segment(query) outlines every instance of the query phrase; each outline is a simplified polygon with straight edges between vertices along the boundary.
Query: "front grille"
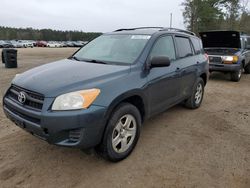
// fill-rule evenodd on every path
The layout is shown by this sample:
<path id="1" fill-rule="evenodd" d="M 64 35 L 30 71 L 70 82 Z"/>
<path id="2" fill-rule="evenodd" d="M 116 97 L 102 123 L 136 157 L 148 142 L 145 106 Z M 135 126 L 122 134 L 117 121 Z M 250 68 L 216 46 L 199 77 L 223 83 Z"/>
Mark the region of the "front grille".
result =
<path id="1" fill-rule="evenodd" d="M 13 113 L 18 116 L 26 120 L 34 123 L 40 125 L 40 121 L 41 123 L 40 119 L 29 116 L 26 115 L 20 112 L 19 112 L 13 108 L 9 106 L 5 105 L 3 106 Z"/>
<path id="2" fill-rule="evenodd" d="M 8 91 L 7 95 L 5 96 L 16 102 L 21 104 L 25 107 L 40 111 L 42 110 L 44 100 L 44 96 L 40 94 L 23 89 L 19 87 L 13 85 Z M 26 100 L 24 103 L 20 103 L 18 99 L 18 94 L 19 96 L 20 92 L 23 92 L 25 94 Z"/>
<path id="3" fill-rule="evenodd" d="M 211 63 L 222 64 L 222 60 L 221 56 L 209 56 L 209 62 Z"/>

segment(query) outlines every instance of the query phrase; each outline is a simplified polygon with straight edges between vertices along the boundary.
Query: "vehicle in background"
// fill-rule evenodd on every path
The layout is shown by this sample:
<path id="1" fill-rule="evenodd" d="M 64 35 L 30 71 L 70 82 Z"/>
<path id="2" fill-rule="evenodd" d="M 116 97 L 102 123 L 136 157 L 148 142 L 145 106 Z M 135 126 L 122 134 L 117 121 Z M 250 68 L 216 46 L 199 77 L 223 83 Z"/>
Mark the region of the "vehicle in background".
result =
<path id="1" fill-rule="evenodd" d="M 200 34 L 203 44 L 205 52 L 208 54 L 210 63 L 210 69 L 209 67 L 210 72 L 216 71 L 220 72 L 229 73 L 231 74 L 231 80 L 236 82 L 240 81 L 243 72 L 250 74 L 250 36 L 244 34 L 237 31 L 209 31 L 207 32 L 201 32 Z"/>
<path id="2" fill-rule="evenodd" d="M 19 42 L 15 40 L 13 40 L 9 42 L 15 47 L 13 48 L 22 48 L 23 46 L 24 45 Z"/>
<path id="3" fill-rule="evenodd" d="M 191 109 L 198 109 L 202 103 L 205 86 L 208 80 L 209 70 L 208 58 L 203 50 L 201 40 L 191 32 L 170 28 L 162 28 L 142 28 L 122 29 L 100 36 L 83 47 L 69 58 L 32 69 L 16 76 L 12 82 L 10 87 L 4 96 L 3 107 L 6 116 L 17 125 L 33 135 L 55 145 L 85 149 L 95 148 L 100 155 L 109 160 L 116 162 L 126 158 L 134 149 L 139 138 L 142 123 L 147 119 L 166 110 L 175 105 L 181 103 Z"/>
<path id="4" fill-rule="evenodd" d="M 73 41 L 66 41 L 67 48 L 68 47 L 74 47 L 74 45 Z"/>
<path id="5" fill-rule="evenodd" d="M 37 41 L 36 43 L 36 47 L 47 47 L 47 42 L 45 41 Z"/>
<path id="6" fill-rule="evenodd" d="M 67 47 L 66 41 L 59 41 L 59 45 L 60 43 L 62 47 Z"/>
<path id="7" fill-rule="evenodd" d="M 17 42 L 21 44 L 23 47 L 24 48 L 33 48 L 34 46 L 32 42 L 25 40 L 18 40 Z"/>
<path id="8" fill-rule="evenodd" d="M 81 41 L 74 41 L 72 42 L 74 46 L 75 47 L 83 47 L 85 44 Z"/>
<path id="9" fill-rule="evenodd" d="M 34 48 L 36 46 L 36 42 L 38 41 L 31 40 L 30 41 L 33 45 Z"/>
<path id="10" fill-rule="evenodd" d="M 4 40 L 0 41 L 0 48 L 14 48 L 14 45 L 9 41 L 2 41 Z"/>
<path id="11" fill-rule="evenodd" d="M 63 47 L 61 46 L 63 45 L 58 42 L 53 41 L 49 41 L 47 44 L 47 47 L 54 48 Z"/>

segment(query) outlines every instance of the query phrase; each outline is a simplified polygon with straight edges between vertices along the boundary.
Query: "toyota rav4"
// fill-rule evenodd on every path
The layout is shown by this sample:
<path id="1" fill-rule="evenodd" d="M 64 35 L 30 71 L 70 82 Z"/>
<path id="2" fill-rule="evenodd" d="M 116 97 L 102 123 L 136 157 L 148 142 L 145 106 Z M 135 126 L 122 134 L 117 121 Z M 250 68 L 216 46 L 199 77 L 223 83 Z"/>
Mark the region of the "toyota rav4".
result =
<path id="1" fill-rule="evenodd" d="M 16 76 L 13 80 L 3 99 L 3 108 L 7 117 L 17 125 L 33 135 L 55 145 L 73 147 L 84 149 L 95 148 L 97 152 L 107 159 L 113 161 L 119 161 L 127 157 L 133 150 L 139 138 L 142 124 L 145 120 L 179 103 L 183 103 L 187 108 L 196 109 L 201 105 L 205 86 L 207 82 L 209 68 L 208 59 L 203 50 L 201 40 L 192 33 L 187 31 L 177 29 L 176 28 L 144 28 L 122 29 L 102 35 L 89 43 L 67 59 L 48 64 L 35 68 Z"/>

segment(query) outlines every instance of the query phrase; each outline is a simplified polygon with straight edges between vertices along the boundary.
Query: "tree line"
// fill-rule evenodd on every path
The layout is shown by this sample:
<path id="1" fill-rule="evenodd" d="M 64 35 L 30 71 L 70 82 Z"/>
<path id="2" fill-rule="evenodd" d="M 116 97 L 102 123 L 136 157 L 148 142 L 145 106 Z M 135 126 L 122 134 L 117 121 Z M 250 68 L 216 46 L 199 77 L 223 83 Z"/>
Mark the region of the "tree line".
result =
<path id="1" fill-rule="evenodd" d="M 77 41 L 79 40 L 84 41 L 88 41 L 101 35 L 101 33 L 90 32 L 76 31 L 61 31 L 49 29 L 44 29 L 38 30 L 40 29 L 26 28 L 18 28 L 4 27 L 0 26 L 0 40 L 35 40 L 56 41 Z"/>
<path id="2" fill-rule="evenodd" d="M 249 0 L 186 0 L 181 4 L 184 8 L 183 12 L 184 22 L 188 30 L 195 32 L 197 34 L 202 31 L 215 30 L 235 30 L 244 32 L 250 34 L 250 12 L 248 7 L 249 5 Z"/>

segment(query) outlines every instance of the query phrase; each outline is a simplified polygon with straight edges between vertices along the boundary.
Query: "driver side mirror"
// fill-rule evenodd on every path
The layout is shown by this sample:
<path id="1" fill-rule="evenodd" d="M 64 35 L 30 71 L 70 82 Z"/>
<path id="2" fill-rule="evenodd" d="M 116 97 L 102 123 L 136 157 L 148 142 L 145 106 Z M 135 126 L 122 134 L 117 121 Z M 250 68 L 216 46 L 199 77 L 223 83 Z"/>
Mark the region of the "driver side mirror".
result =
<path id="1" fill-rule="evenodd" d="M 164 56 L 155 56 L 154 58 L 153 56 L 150 62 L 150 66 L 151 68 L 156 67 L 166 67 L 170 66 L 171 62 L 169 58 L 170 57 Z"/>

